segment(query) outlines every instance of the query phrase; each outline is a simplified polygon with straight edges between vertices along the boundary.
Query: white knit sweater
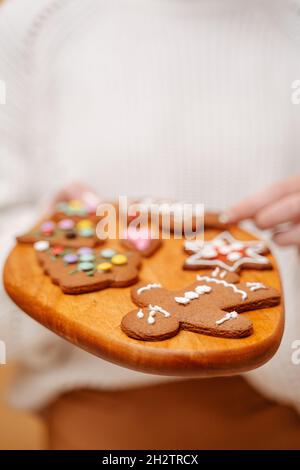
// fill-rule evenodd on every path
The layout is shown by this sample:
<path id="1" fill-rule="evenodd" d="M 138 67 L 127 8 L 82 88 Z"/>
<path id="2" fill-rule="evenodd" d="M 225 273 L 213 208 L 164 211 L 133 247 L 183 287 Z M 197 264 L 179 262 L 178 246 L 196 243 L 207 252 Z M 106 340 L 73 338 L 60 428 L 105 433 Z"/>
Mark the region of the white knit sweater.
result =
<path id="1" fill-rule="evenodd" d="M 203 202 L 210 208 L 222 209 L 271 182 L 300 171 L 300 108 L 291 103 L 291 83 L 300 77 L 300 1 L 278 0 L 80 0 L 8 0 L 0 8 L 0 78 L 7 83 L 7 105 L 0 105 L 0 194 L 2 259 L 13 244 L 13 234 L 28 227 L 37 215 L 40 202 L 69 181 L 79 179 L 93 186 L 102 197 L 151 195 Z M 6 340 L 8 361 L 17 353 L 25 368 L 13 393 L 14 402 L 20 406 L 39 407 L 59 393 L 74 386 L 126 387 L 165 379 L 120 368 L 92 356 L 60 339 L 19 312 L 2 291 L 0 309 L 0 339 Z M 278 251 L 286 297 L 287 316 L 285 336 L 279 351 L 267 365 L 247 375 L 248 379 L 267 394 L 277 399 L 294 404 L 300 411 L 300 367 L 291 363 L 291 342 L 300 338 L 299 293 L 300 269 L 294 250 Z"/>

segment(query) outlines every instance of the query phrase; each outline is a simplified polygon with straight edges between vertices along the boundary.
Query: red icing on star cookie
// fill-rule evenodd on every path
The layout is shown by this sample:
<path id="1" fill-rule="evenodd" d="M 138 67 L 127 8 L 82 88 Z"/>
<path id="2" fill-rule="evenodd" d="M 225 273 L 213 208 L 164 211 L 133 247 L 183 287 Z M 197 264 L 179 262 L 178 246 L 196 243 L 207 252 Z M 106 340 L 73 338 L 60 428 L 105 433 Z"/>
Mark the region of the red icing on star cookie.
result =
<path id="1" fill-rule="evenodd" d="M 243 268 L 266 269 L 271 269 L 272 265 L 267 257 L 263 255 L 269 251 L 264 241 L 255 240 L 245 241 L 235 239 L 229 232 L 223 232 L 211 240 L 203 242 L 201 241 L 185 241 L 184 246 L 185 251 L 191 254 L 184 262 L 184 269 L 196 270 L 199 269 L 217 267 L 223 270 L 234 272 Z"/>

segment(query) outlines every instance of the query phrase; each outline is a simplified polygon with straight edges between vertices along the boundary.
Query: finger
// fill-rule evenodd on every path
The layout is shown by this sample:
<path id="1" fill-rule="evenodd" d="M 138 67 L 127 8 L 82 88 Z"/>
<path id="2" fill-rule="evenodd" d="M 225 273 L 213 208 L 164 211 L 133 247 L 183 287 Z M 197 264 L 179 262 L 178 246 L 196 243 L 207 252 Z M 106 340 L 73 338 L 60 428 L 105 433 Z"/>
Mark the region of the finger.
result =
<path id="1" fill-rule="evenodd" d="M 280 232 L 273 235 L 273 241 L 280 246 L 283 246 L 296 245 L 300 248 L 300 224 L 292 226 L 289 230 L 288 230 L 284 232 Z"/>
<path id="2" fill-rule="evenodd" d="M 255 222 L 258 227 L 262 229 L 266 229 L 273 228 L 277 225 L 289 222 L 296 220 L 300 217 L 300 192 L 285 197 L 259 211 L 255 218 Z"/>
<path id="3" fill-rule="evenodd" d="M 297 177 L 289 178 L 281 182 L 277 182 L 243 200 L 239 203 L 231 207 L 224 215 L 228 222 L 234 223 L 241 220 L 253 218 L 258 211 L 287 195 L 300 190 L 300 175 L 295 176 Z"/>

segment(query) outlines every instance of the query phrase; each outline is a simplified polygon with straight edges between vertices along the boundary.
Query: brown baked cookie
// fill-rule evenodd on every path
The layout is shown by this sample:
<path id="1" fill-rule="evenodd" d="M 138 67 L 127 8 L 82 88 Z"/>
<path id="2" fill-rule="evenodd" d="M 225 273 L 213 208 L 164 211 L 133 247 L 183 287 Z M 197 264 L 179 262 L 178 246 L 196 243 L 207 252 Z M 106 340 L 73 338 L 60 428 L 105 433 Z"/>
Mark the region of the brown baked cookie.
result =
<path id="1" fill-rule="evenodd" d="M 204 219 L 204 223 L 205 229 L 214 229 L 223 230 L 228 228 L 229 226 L 225 217 L 225 216 L 220 213 L 216 212 L 211 212 L 207 211 L 209 212 L 205 212 Z"/>
<path id="2" fill-rule="evenodd" d="M 224 269 L 222 269 L 218 267 L 216 267 L 210 272 L 209 276 L 218 279 L 223 280 L 229 283 L 233 283 L 234 284 L 239 282 L 240 280 L 240 274 L 239 276 L 238 272 L 231 272 Z"/>
<path id="3" fill-rule="evenodd" d="M 158 239 L 151 238 L 151 232 L 147 229 L 137 229 L 134 227 L 128 226 L 126 232 L 121 240 L 121 242 L 127 249 L 139 252 L 143 257 L 149 257 L 153 255 L 162 245 L 162 240 Z"/>
<path id="4" fill-rule="evenodd" d="M 130 201 L 130 203 L 135 205 L 136 210 L 136 214 L 132 216 L 128 216 L 128 223 L 140 215 L 147 213 L 149 222 L 151 219 L 151 209 L 153 210 L 154 206 L 157 208 L 159 217 L 159 224 L 160 228 L 163 228 L 163 222 L 164 216 L 170 215 L 169 225 L 167 224 L 170 229 L 171 233 L 173 233 L 175 229 L 175 223 L 174 212 L 178 210 L 180 215 L 180 208 L 184 207 L 184 202 L 177 201 L 169 199 L 160 199 L 148 197 L 145 197 L 137 200 Z M 216 229 L 223 230 L 228 228 L 229 226 L 224 215 L 217 212 L 205 211 L 204 218 L 204 229 Z M 197 227 L 196 226 L 197 221 L 195 215 L 192 215 L 191 230 L 195 231 Z M 176 227 L 177 232 L 180 227 Z M 181 219 L 181 217 L 177 216 Z"/>
<path id="5" fill-rule="evenodd" d="M 157 341 L 166 339 L 176 335 L 182 329 L 213 336 L 231 338 L 241 338 L 251 335 L 253 331 L 252 320 L 238 313 L 275 306 L 280 303 L 280 293 L 275 289 L 258 282 L 251 282 L 234 284 L 209 276 L 203 276 L 197 275 L 197 281 L 184 289 L 173 292 L 163 288 L 158 284 L 140 284 L 132 289 L 132 300 L 140 308 L 132 310 L 122 319 L 121 328 L 130 337 L 144 341 Z"/>
<path id="6" fill-rule="evenodd" d="M 75 221 L 83 220 L 88 219 L 92 221 L 96 224 L 100 218 L 96 214 L 96 209 L 95 205 L 89 205 L 80 200 L 74 200 L 62 201 L 58 202 L 54 208 L 54 212 L 51 217 L 54 221 L 59 221 L 63 219 L 71 219 Z"/>
<path id="7" fill-rule="evenodd" d="M 43 240 L 36 243 L 34 246 L 37 252 L 37 257 L 39 262 L 43 268 L 44 272 L 50 276 L 54 284 L 59 285 L 63 292 L 67 294 L 78 294 L 101 290 L 108 287 L 125 287 L 137 282 L 139 269 L 141 264 L 141 257 L 136 253 L 120 253 L 111 248 L 107 248 L 100 250 L 92 249 L 88 247 L 82 247 L 77 250 L 68 249 L 61 246 L 55 246 L 51 247 L 47 241 Z"/>
<path id="8" fill-rule="evenodd" d="M 65 218 L 56 222 L 52 220 L 48 220 L 41 223 L 37 228 L 17 237 L 17 241 L 20 243 L 28 243 L 32 244 L 41 240 L 47 240 L 51 246 L 58 245 L 73 248 L 78 248 L 82 246 L 93 247 L 104 242 L 96 237 L 96 225 L 91 219 L 84 219 L 76 221 L 70 218 Z"/>
<path id="9" fill-rule="evenodd" d="M 237 272 L 242 269 L 272 269 L 271 263 L 265 255 L 269 251 L 265 241 L 255 240 L 244 241 L 236 239 L 227 231 L 221 233 L 214 238 L 204 242 L 200 240 L 184 241 L 184 250 L 191 255 L 185 260 L 183 268 L 189 270 L 194 270 L 217 267 L 223 270 L 231 272 Z"/>

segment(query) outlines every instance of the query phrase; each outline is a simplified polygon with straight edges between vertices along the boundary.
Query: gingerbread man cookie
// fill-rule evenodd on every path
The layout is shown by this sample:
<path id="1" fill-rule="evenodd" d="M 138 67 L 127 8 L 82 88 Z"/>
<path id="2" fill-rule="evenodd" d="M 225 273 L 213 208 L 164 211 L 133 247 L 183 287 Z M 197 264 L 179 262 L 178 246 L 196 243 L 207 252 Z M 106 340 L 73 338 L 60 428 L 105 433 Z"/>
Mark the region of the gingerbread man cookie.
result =
<path id="1" fill-rule="evenodd" d="M 89 247 L 82 247 L 77 250 L 66 248 L 62 246 L 50 246 L 49 241 L 43 240 L 35 243 L 34 247 L 37 252 L 37 257 L 46 274 L 50 276 L 54 284 L 59 285 L 63 292 L 67 294 L 80 294 L 100 290 L 109 287 L 125 287 L 137 282 L 139 269 L 141 264 L 141 259 L 138 253 L 120 253 L 111 248 L 107 248 L 100 250 L 93 249 Z"/>
<path id="2" fill-rule="evenodd" d="M 155 283 L 135 286 L 132 291 L 132 300 L 139 308 L 132 310 L 122 319 L 121 328 L 128 336 L 138 340 L 147 341 L 159 341 L 175 336 L 182 329 L 213 336 L 231 338 L 241 338 L 251 335 L 253 331 L 253 326 L 250 319 L 240 314 L 242 312 L 275 306 L 280 303 L 280 293 L 275 289 L 258 282 L 236 283 L 230 283 L 215 277 L 198 275 L 196 282 L 178 291 L 170 291 Z"/>
<path id="3" fill-rule="evenodd" d="M 228 231 L 224 231 L 211 240 L 203 242 L 196 240 L 191 241 L 185 240 L 183 249 L 191 255 L 184 261 L 184 269 L 193 270 L 216 267 L 229 272 L 236 272 L 243 268 L 254 269 L 273 269 L 268 257 L 264 256 L 269 251 L 265 242 L 257 240 L 244 241 L 235 239 Z"/>
<path id="4" fill-rule="evenodd" d="M 78 248 L 82 246 L 93 247 L 103 242 L 96 237 L 96 227 L 94 222 L 89 219 L 84 219 L 76 221 L 70 218 L 65 218 L 56 222 L 52 220 L 48 220 L 41 223 L 39 227 L 23 235 L 17 236 L 17 241 L 21 243 L 28 243 L 32 244 L 38 241 L 43 240 L 48 241 L 51 246 L 58 245 L 73 248 Z"/>
<path id="5" fill-rule="evenodd" d="M 161 246 L 163 242 L 159 239 L 155 239 L 151 237 L 151 232 L 147 228 L 143 229 L 138 229 L 135 227 L 128 226 L 124 236 L 121 241 L 122 243 L 127 249 L 139 252 L 143 257 L 151 257 Z"/>

